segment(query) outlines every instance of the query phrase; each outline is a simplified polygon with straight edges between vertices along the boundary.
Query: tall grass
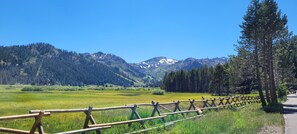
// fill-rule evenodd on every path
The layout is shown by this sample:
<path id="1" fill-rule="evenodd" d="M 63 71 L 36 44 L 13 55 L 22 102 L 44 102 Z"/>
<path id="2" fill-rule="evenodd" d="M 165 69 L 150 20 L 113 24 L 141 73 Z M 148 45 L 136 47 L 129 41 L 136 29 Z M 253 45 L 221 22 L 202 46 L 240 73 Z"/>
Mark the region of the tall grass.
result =
<path id="1" fill-rule="evenodd" d="M 263 127 L 268 126 L 277 126 L 283 129 L 284 125 L 284 120 L 282 114 L 277 113 L 271 114 L 273 113 L 267 113 L 262 110 L 260 104 L 253 104 L 241 109 L 237 111 L 223 110 L 225 111 L 214 112 L 208 113 L 207 116 L 201 118 L 196 120 L 187 121 L 178 123 L 171 129 L 164 132 L 159 133 L 176 134 L 222 134 L 220 133 L 227 134 L 255 134 L 259 132 Z"/>

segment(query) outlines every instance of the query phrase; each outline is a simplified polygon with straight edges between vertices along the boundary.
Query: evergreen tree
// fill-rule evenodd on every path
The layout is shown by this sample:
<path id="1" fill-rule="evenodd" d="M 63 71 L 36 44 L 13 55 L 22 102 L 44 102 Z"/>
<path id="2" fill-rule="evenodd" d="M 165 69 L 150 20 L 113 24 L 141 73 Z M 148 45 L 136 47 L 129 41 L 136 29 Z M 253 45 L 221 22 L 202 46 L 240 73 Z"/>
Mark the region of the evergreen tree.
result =
<path id="1" fill-rule="evenodd" d="M 246 15 L 244 17 L 244 21 L 241 26 L 242 30 L 242 34 L 240 43 L 242 46 L 242 48 L 248 48 L 248 50 L 252 55 L 254 62 L 257 82 L 259 90 L 259 94 L 261 98 L 262 104 L 264 106 L 266 105 L 266 101 L 265 101 L 262 88 L 263 86 L 261 77 L 264 78 L 264 88 L 266 92 L 266 97 L 267 101 L 273 103 L 277 103 L 276 86 L 274 72 L 274 66 L 273 52 L 274 54 L 273 47 L 274 43 L 287 34 L 287 25 L 286 27 L 287 20 L 286 15 L 282 16 L 280 11 L 278 9 L 277 3 L 273 0 L 266 0 L 259 2 L 259 0 L 253 0 L 247 11 Z M 263 69 L 264 76 L 261 74 Z"/>

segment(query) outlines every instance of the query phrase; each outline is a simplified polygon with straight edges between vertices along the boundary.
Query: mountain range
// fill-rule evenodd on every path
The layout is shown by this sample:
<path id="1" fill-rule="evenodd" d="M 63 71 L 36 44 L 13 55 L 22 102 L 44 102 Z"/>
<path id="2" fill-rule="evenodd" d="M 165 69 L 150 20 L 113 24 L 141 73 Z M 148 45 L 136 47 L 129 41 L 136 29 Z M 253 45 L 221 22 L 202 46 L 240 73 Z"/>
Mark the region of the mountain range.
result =
<path id="1" fill-rule="evenodd" d="M 98 85 L 109 84 L 125 86 L 133 86 L 154 85 L 161 81 L 166 72 L 181 70 L 189 70 L 203 66 L 213 66 L 226 63 L 228 59 L 224 57 L 218 58 L 206 58 L 202 59 L 188 58 L 184 60 L 178 60 L 165 57 L 157 57 L 138 63 L 128 63 L 120 57 L 112 54 L 107 54 L 102 52 L 92 53 L 77 53 L 59 49 L 49 44 L 43 43 L 32 44 L 19 46 L 0 46 L 0 84 L 26 84 L 49 85 Z"/>

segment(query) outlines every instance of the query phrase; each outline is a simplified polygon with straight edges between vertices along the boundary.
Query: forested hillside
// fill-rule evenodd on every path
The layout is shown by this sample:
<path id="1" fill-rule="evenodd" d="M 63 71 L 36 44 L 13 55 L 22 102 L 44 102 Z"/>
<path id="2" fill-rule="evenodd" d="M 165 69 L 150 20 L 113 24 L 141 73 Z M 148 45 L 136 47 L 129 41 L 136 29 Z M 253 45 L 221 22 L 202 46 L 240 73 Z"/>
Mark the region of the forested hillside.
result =
<path id="1" fill-rule="evenodd" d="M 25 84 L 52 85 L 56 84 L 61 85 L 102 85 L 107 83 L 125 86 L 133 85 L 136 81 L 128 77 L 124 74 L 118 69 L 107 66 L 102 63 L 98 62 L 91 58 L 85 58 L 85 55 L 66 51 L 54 48 L 52 45 L 42 43 L 38 43 L 24 46 L 0 47 L 0 84 L 18 84 L 16 83 Z"/>

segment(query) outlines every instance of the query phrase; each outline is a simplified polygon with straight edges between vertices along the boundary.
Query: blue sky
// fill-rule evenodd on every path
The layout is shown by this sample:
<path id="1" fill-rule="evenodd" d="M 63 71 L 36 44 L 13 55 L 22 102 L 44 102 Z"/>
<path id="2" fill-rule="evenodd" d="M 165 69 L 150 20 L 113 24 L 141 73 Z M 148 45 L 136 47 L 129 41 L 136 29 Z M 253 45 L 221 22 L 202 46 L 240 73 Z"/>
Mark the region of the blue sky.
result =
<path id="1" fill-rule="evenodd" d="M 58 0 L 0 0 L 0 45 L 8 46 L 11 45 L 22 45 L 37 42 L 46 42 L 51 44 L 58 48 L 82 53 L 87 52 L 91 53 L 101 51 L 107 53 L 111 53 L 120 56 L 129 62 L 139 62 L 157 56 L 164 56 L 177 59 L 184 59 L 188 57 L 201 58 L 207 58 L 227 56 L 231 54 L 235 54 L 234 47 L 240 35 L 240 30 L 239 26 L 250 2 L 246 0 L 159 0 Z M 280 8 L 282 12 L 287 14 L 289 22 L 289 29 L 296 33 L 297 31 L 297 0 L 277 0 Z"/>

